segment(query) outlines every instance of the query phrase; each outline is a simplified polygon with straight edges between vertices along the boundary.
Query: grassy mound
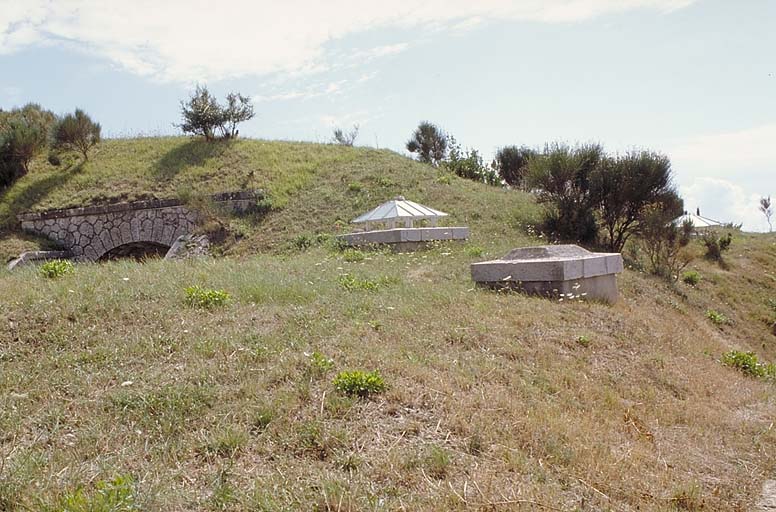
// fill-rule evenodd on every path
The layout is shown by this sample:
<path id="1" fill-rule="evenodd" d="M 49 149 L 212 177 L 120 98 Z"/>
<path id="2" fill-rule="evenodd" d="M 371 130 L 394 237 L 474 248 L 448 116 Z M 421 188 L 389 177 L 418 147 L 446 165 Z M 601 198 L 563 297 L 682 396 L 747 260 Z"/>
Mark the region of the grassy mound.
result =
<path id="1" fill-rule="evenodd" d="M 457 179 L 389 152 L 306 144 L 238 141 L 218 154 L 182 163 L 176 172 L 155 173 L 155 163 L 192 142 L 182 139 L 108 141 L 92 161 L 44 194 L 25 195 L 64 171 L 41 166 L 1 198 L 4 210 L 71 206 L 75 203 L 186 195 L 186 186 L 210 191 L 245 187 L 266 189 L 277 207 L 263 218 L 230 219 L 244 235 L 230 247 L 233 257 L 179 262 L 153 261 L 76 265 L 74 271 L 49 280 L 32 267 L 0 273 L 0 467 L 0 510 L 234 510 L 746 510 L 756 500 L 761 481 L 776 474 L 776 383 L 726 362 L 725 354 L 753 352 L 763 364 L 776 362 L 776 238 L 771 235 L 737 235 L 723 267 L 700 259 L 692 266 L 701 278 L 674 286 L 630 268 L 619 277 L 622 299 L 616 306 L 571 301 L 559 302 L 475 288 L 469 277 L 468 264 L 534 241 L 520 229 L 537 211 L 529 197 Z M 316 232 L 335 233 L 338 223 L 399 192 L 449 212 L 472 227 L 475 240 L 410 254 L 343 252 L 311 243 Z M 708 310 L 724 315 L 725 323 L 710 320 Z"/>
<path id="2" fill-rule="evenodd" d="M 228 219 L 229 227 L 240 241 L 229 249 L 234 253 L 283 250 L 297 237 L 323 232 L 332 233 L 345 228 L 353 217 L 398 194 L 451 213 L 450 222 L 470 225 L 480 240 L 517 231 L 518 224 L 536 220 L 537 208 L 531 197 L 522 193 L 488 187 L 415 162 L 390 151 L 308 143 L 244 140 L 207 142 L 181 137 L 106 140 L 88 161 L 83 163 L 74 156 L 55 168 L 42 158 L 34 162 L 31 172 L 0 196 L 0 255 L 8 258 L 25 249 L 36 249 L 41 242 L 15 232 L 15 216 L 22 211 L 33 211 L 155 198 L 178 198 L 192 200 L 207 194 L 232 190 L 261 189 L 267 193 L 272 209 L 268 215 L 255 219 Z"/>

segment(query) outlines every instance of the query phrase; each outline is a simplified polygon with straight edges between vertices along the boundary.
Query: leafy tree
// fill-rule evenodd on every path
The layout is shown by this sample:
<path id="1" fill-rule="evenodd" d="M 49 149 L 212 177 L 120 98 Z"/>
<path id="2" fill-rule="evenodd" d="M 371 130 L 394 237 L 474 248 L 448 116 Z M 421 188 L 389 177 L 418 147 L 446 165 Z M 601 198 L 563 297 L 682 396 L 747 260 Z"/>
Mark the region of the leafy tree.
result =
<path id="1" fill-rule="evenodd" d="M 238 93 L 228 93 L 226 106 L 221 106 L 216 99 L 205 86 L 198 85 L 188 101 L 181 101 L 182 122 L 179 126 L 183 132 L 203 136 L 208 141 L 214 140 L 218 131 L 220 138 L 225 139 L 237 138 L 239 132 L 237 125 L 254 117 L 255 113 L 250 98 Z"/>
<path id="2" fill-rule="evenodd" d="M 358 136 L 359 132 L 359 125 L 354 123 L 352 130 L 346 132 L 342 129 L 336 126 L 333 130 L 333 136 L 332 141 L 337 144 L 345 146 L 353 146 L 355 141 Z"/>
<path id="3" fill-rule="evenodd" d="M 197 85 L 195 91 L 190 97 L 188 102 L 181 101 L 182 122 L 179 126 L 184 133 L 188 133 L 204 136 L 207 141 L 215 139 L 215 130 L 222 125 L 224 116 L 221 108 L 214 96 L 212 96 L 206 87 Z"/>
<path id="4" fill-rule="evenodd" d="M 592 204 L 597 209 L 609 249 L 614 252 L 621 252 L 625 244 L 632 235 L 638 232 L 642 224 L 647 207 L 657 204 L 673 218 L 682 214 L 682 205 L 671 183 L 671 162 L 666 156 L 648 151 L 628 153 L 614 158 L 603 158 L 590 175 L 590 188 Z"/>
<path id="5" fill-rule="evenodd" d="M 771 218 L 773 214 L 773 209 L 770 196 L 760 198 L 759 205 L 759 209 L 765 216 L 769 226 L 769 231 L 772 232 L 772 227 Z"/>
<path id="6" fill-rule="evenodd" d="M 29 124 L 16 118 L 9 123 L 0 143 L 0 150 L 9 160 L 17 163 L 22 175 L 29 173 L 29 164 L 36 154 L 40 152 L 46 145 L 46 132 L 39 126 L 33 124 Z"/>
<path id="7" fill-rule="evenodd" d="M 435 125 L 426 121 L 422 121 L 419 125 L 406 145 L 407 150 L 412 153 L 417 153 L 419 162 L 437 165 L 444 160 L 447 154 L 448 144 L 447 135 L 439 128 Z"/>
<path id="8" fill-rule="evenodd" d="M 526 171 L 527 182 L 529 186 L 538 190 L 539 194 L 538 199 L 549 206 L 546 212 L 543 229 L 554 233 L 563 240 L 575 241 L 588 244 L 592 243 L 597 239 L 598 228 L 594 214 L 594 205 L 590 192 L 590 179 L 593 172 L 601 163 L 604 157 L 602 148 L 598 145 L 585 145 L 572 148 L 566 145 L 556 143 L 546 146 L 543 153 L 530 159 Z"/>
<path id="9" fill-rule="evenodd" d="M 55 125 L 53 132 L 54 146 L 58 149 L 74 150 L 79 152 L 83 155 L 84 160 L 88 160 L 88 151 L 101 141 L 101 125 L 92 121 L 89 115 L 80 109 L 76 109 L 74 114 L 67 114 Z"/>
<path id="10" fill-rule="evenodd" d="M 677 280 L 680 273 L 694 258 L 694 254 L 689 249 L 689 245 L 694 228 L 692 222 L 688 220 L 679 225 L 673 224 L 674 212 L 665 210 L 660 205 L 652 204 L 643 212 L 642 225 L 639 235 L 638 244 L 647 256 L 649 261 L 649 269 L 653 274 L 661 276 L 673 281 Z M 677 198 L 678 204 L 681 208 L 681 199 Z"/>
<path id="11" fill-rule="evenodd" d="M 493 168 L 494 167 L 501 178 L 509 185 L 515 187 L 519 187 L 523 186 L 524 176 L 528 162 L 536 153 L 533 149 L 524 146 L 520 147 L 512 145 L 499 148 L 495 156 Z"/>
<path id="12" fill-rule="evenodd" d="M 457 142 L 451 135 L 449 142 L 450 146 L 449 154 L 443 165 L 457 176 L 475 181 L 482 182 L 490 185 L 497 186 L 501 184 L 499 176 L 496 171 L 486 164 L 484 164 L 482 157 L 476 149 L 471 149 L 464 151 Z"/>
<path id="13" fill-rule="evenodd" d="M 240 123 L 252 119 L 255 115 L 254 109 L 249 97 L 244 96 L 239 93 L 229 93 L 227 96 L 227 105 L 221 111 L 221 121 L 219 127 L 223 138 L 227 139 L 236 138 L 239 132 L 236 126 Z"/>

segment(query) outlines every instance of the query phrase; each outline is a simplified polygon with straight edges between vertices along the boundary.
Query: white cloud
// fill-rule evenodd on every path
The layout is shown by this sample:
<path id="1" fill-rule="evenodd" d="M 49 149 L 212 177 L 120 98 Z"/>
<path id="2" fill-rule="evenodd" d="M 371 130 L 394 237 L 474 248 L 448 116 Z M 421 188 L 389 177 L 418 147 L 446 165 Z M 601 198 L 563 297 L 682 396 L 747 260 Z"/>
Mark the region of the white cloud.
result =
<path id="1" fill-rule="evenodd" d="M 737 224 L 743 224 L 743 229 L 750 231 L 767 231 L 768 226 L 764 216 L 758 209 L 760 194 L 747 192 L 743 187 L 724 179 L 703 177 L 695 180 L 689 185 L 680 187 L 680 192 L 685 202 L 685 208 L 689 211 L 694 211 L 699 207 L 702 215 L 725 223 L 730 222 Z"/>
<path id="2" fill-rule="evenodd" d="M 482 0 L 475 2 L 468 0 L 395 0 L 388 2 L 287 0 L 283 2 L 268 0 L 240 0 L 219 4 L 198 0 L 138 0 L 130 1 L 88 0 L 0 0 L 0 53 L 11 53 L 35 44 L 66 44 L 108 59 L 132 72 L 157 79 L 186 82 L 216 80 L 275 72 L 294 72 L 320 68 L 326 60 L 326 44 L 349 35 L 377 28 L 393 27 L 430 29 L 459 26 L 495 19 L 508 19 L 552 23 L 582 21 L 606 14 L 641 9 L 669 12 L 689 5 L 696 0 Z M 407 49 L 404 42 L 371 50 L 375 56 L 391 54 Z"/>

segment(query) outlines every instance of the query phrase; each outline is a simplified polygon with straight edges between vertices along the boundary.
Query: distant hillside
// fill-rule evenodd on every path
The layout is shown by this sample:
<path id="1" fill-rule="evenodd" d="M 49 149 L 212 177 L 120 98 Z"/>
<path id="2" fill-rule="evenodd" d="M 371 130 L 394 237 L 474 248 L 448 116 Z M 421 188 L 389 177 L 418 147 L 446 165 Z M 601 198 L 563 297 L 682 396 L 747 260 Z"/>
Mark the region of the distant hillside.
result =
<path id="1" fill-rule="evenodd" d="M 308 143 L 247 140 L 207 143 L 199 139 L 169 137 L 163 138 L 117 139 L 104 141 L 84 165 L 74 158 L 54 168 L 43 157 L 34 162 L 32 171 L 0 196 L 0 226 L 6 234 L 0 245 L 0 255 L 7 257 L 23 249 L 37 247 L 40 242 L 10 232 L 15 224 L 15 215 L 22 211 L 69 207 L 153 198 L 188 197 L 216 192 L 259 188 L 266 191 L 274 210 L 260 222 L 240 222 L 238 229 L 244 240 L 231 249 L 238 252 L 276 250 L 299 235 L 320 232 L 335 232 L 338 222 L 347 224 L 351 219 L 383 201 L 400 194 L 450 213 L 450 222 L 471 225 L 475 239 L 487 239 L 494 235 L 514 235 L 525 230 L 517 228 L 535 218 L 538 210 L 531 196 L 517 191 L 507 191 L 473 182 L 413 161 L 391 151 Z"/>

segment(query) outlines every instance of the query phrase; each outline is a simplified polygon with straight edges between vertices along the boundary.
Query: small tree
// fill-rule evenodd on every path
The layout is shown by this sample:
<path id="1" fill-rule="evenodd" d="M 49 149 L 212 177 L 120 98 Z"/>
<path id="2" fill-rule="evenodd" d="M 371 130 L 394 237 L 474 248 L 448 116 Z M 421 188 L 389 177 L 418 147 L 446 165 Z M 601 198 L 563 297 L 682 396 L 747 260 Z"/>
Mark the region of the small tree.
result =
<path id="1" fill-rule="evenodd" d="M 6 157 L 10 161 L 17 163 L 22 175 L 29 172 L 29 164 L 36 154 L 40 152 L 46 145 L 46 134 L 40 127 L 28 124 L 20 120 L 14 120 L 9 123 L 8 128 L 0 144 L 0 150 Z"/>
<path id="2" fill-rule="evenodd" d="M 407 150 L 412 153 L 417 153 L 417 157 L 420 162 L 429 163 L 436 166 L 446 158 L 448 145 L 447 135 L 439 128 L 435 125 L 426 121 L 422 121 L 419 125 L 406 145 Z"/>
<path id="3" fill-rule="evenodd" d="M 195 91 L 190 97 L 188 102 L 181 101 L 182 122 L 179 126 L 184 133 L 189 133 L 203 136 L 208 141 L 215 139 L 215 130 L 219 127 L 223 125 L 224 116 L 221 108 L 214 96 L 212 96 L 206 87 L 197 85 Z"/>
<path id="4" fill-rule="evenodd" d="M 67 114 L 57 123 L 53 130 L 54 146 L 58 149 L 74 150 L 79 152 L 83 155 L 84 160 L 88 160 L 88 151 L 101 141 L 101 127 L 99 123 L 95 123 L 82 109 L 76 109 L 74 114 Z"/>
<path id="5" fill-rule="evenodd" d="M 358 136 L 359 132 L 359 124 L 354 124 L 352 129 L 348 132 L 346 132 L 342 129 L 336 126 L 333 130 L 333 134 L 332 141 L 337 144 L 345 146 L 353 146 L 355 141 Z"/>
<path id="6" fill-rule="evenodd" d="M 688 220 L 678 226 L 672 223 L 673 213 L 666 212 L 659 205 L 650 205 L 644 213 L 640 234 L 639 245 L 647 256 L 651 273 L 676 281 L 681 271 L 691 262 L 694 256 L 688 248 L 694 228 L 692 222 Z"/>
<path id="7" fill-rule="evenodd" d="M 769 226 L 769 231 L 772 232 L 772 227 L 771 218 L 773 214 L 773 209 L 770 196 L 760 198 L 759 205 L 759 209 L 765 216 Z"/>
<path id="8" fill-rule="evenodd" d="M 548 205 L 545 216 L 543 229 L 556 234 L 560 239 L 585 243 L 592 243 L 597 239 L 598 228 L 594 213 L 594 206 L 590 194 L 590 178 L 593 171 L 600 165 L 603 158 L 603 149 L 598 145 L 586 145 L 573 148 L 563 144 L 555 144 L 546 146 L 543 153 L 530 159 L 526 170 L 527 184 L 539 191 L 539 201 Z"/>
<path id="9" fill-rule="evenodd" d="M 221 123 L 219 127 L 223 138 L 227 139 L 236 138 L 239 132 L 236 126 L 240 123 L 249 120 L 255 116 L 254 109 L 249 97 L 244 96 L 239 93 L 229 93 L 227 96 L 227 104 L 225 108 L 221 109 Z"/>
<path id="10" fill-rule="evenodd" d="M 528 162 L 537 152 L 525 146 L 519 147 L 512 145 L 499 148 L 495 156 L 493 167 L 495 168 L 501 178 L 509 185 L 515 187 L 519 187 L 523 186 L 525 172 Z"/>
<path id="11" fill-rule="evenodd" d="M 590 186 L 592 203 L 597 208 L 606 239 L 605 243 L 612 252 L 621 252 L 628 239 L 640 229 L 647 207 L 651 205 L 659 205 L 663 211 L 675 218 L 683 213 L 681 202 L 671 183 L 671 162 L 666 156 L 646 151 L 628 153 L 623 156 L 602 159 L 590 175 Z"/>

